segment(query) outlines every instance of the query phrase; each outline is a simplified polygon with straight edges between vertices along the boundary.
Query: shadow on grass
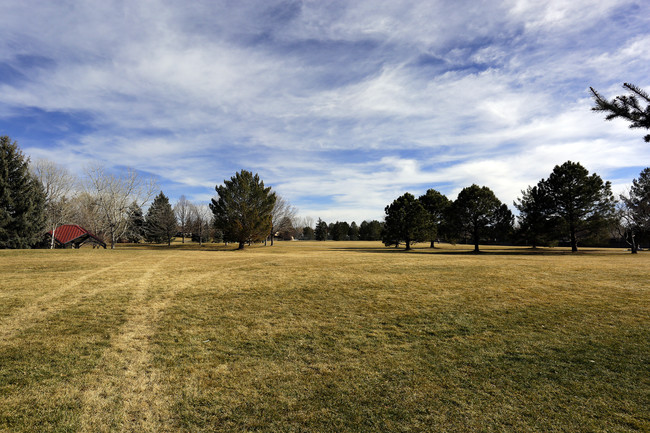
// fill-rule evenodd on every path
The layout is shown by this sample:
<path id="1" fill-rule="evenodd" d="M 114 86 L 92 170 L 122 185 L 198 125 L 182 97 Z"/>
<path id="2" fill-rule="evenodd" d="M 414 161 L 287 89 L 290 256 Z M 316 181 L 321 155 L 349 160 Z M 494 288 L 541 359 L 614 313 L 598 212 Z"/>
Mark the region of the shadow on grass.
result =
<path id="1" fill-rule="evenodd" d="M 472 249 L 455 249 L 437 248 L 433 249 L 429 248 L 415 248 L 407 251 L 403 248 L 387 247 L 383 248 L 371 247 L 366 248 L 360 247 L 330 247 L 330 249 L 341 251 L 364 253 L 392 254 L 396 253 L 409 254 L 441 255 L 462 256 L 523 256 L 527 255 L 534 256 L 583 255 L 591 255 L 596 254 L 603 255 L 624 253 L 616 249 L 584 249 L 574 253 L 566 249 L 518 247 L 493 249 L 489 248 L 476 252 Z"/>
<path id="2" fill-rule="evenodd" d="M 145 250 L 159 250 L 182 251 L 201 251 L 224 252 L 240 251 L 237 244 L 232 244 L 228 245 L 208 243 L 201 246 L 197 244 L 178 244 L 174 243 L 173 245 L 141 243 L 143 244 L 117 244 L 115 248 L 120 249 Z M 254 245 L 252 246 L 246 246 L 245 250 L 250 248 L 254 249 L 264 245 Z"/>

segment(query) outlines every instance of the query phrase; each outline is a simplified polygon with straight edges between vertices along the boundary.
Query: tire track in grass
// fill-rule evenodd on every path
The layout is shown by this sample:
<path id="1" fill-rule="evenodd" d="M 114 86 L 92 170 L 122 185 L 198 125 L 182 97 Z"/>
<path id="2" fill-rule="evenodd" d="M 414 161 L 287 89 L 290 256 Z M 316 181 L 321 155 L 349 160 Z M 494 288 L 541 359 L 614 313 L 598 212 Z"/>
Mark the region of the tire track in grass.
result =
<path id="1" fill-rule="evenodd" d="M 94 279 L 106 273 L 116 270 L 123 265 L 128 262 L 128 259 L 83 275 L 63 289 L 57 290 L 55 289 L 35 298 L 33 302 L 12 312 L 9 316 L 4 317 L 0 322 L 0 339 L 9 339 L 14 337 L 21 332 L 29 328 L 50 314 L 75 305 L 86 298 L 91 297 L 111 286 L 105 283 L 97 285 L 90 290 L 76 290 L 85 283 Z M 60 299 L 72 294 L 72 296 L 64 301 Z"/>
<path id="2" fill-rule="evenodd" d="M 137 288 L 127 311 L 127 321 L 121 328 L 119 333 L 113 337 L 111 347 L 106 350 L 97 368 L 85 380 L 87 388 L 83 394 L 82 401 L 83 412 L 80 421 L 81 431 L 94 432 L 118 431 L 139 432 L 158 432 L 170 430 L 173 422 L 168 390 L 163 388 L 162 372 L 152 366 L 154 351 L 151 344 L 159 319 L 179 291 L 212 277 L 221 271 L 203 272 L 190 279 L 178 283 L 178 278 L 172 276 L 170 271 L 164 271 L 159 275 L 164 263 L 176 256 L 170 256 L 157 264 L 138 279 L 136 284 Z"/>

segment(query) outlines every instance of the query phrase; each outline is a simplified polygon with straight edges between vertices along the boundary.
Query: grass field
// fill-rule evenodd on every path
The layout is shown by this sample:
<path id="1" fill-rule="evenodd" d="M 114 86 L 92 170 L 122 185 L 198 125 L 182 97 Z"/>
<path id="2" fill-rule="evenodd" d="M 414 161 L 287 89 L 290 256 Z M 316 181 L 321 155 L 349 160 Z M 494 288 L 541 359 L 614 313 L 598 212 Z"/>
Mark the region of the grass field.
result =
<path id="1" fill-rule="evenodd" d="M 123 247 L 113 250 L 0 251 L 0 431 L 20 432 L 187 431 L 343 432 L 348 431 L 615 432 L 650 431 L 650 253 L 627 254 L 619 250 L 589 250 L 571 255 L 560 249 L 543 250 L 487 248 L 482 255 L 469 254 L 463 245 L 432 250 L 423 246 L 409 253 L 367 242 L 279 242 L 273 247 L 252 247 L 242 251 L 192 245 L 172 247 Z"/>

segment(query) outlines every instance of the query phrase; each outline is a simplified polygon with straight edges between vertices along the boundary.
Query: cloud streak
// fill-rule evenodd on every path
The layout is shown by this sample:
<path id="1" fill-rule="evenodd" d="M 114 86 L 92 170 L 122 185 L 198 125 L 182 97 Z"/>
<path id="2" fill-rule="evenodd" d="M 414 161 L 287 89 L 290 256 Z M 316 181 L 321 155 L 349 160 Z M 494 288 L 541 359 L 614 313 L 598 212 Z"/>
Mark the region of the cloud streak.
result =
<path id="1" fill-rule="evenodd" d="M 208 200 L 216 185 L 243 167 L 257 172 L 306 215 L 347 221 L 382 217 L 384 206 L 407 190 L 417 195 L 433 187 L 453 197 L 463 187 L 475 183 L 492 187 L 502 200 L 510 205 L 520 191 L 568 159 L 576 160 L 622 187 L 646 167 L 650 152 L 637 131 L 629 131 L 624 122 L 607 122 L 590 111 L 589 85 L 608 95 L 618 94 L 623 81 L 650 88 L 650 7 L 639 1 L 578 2 L 539 2 L 516 0 L 499 2 L 385 1 L 330 2 L 304 1 L 181 2 L 152 0 L 143 2 L 96 2 L 61 4 L 8 1 L 0 7 L 0 132 L 16 139 L 29 154 L 57 159 L 75 169 L 93 159 L 115 168 L 126 165 L 157 175 L 171 199 L 184 194 L 196 200 Z"/>

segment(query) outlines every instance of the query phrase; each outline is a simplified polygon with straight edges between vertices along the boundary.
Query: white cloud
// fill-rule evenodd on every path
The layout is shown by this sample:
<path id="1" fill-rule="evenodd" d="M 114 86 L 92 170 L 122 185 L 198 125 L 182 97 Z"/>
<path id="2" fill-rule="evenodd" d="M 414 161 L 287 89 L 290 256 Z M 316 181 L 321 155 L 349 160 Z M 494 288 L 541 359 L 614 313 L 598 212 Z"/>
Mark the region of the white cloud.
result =
<path id="1" fill-rule="evenodd" d="M 609 96 L 620 93 L 623 81 L 648 86 L 650 36 L 648 6 L 628 1 L 539 2 L 516 0 L 498 3 L 426 1 L 291 2 L 239 2 L 236 6 L 213 2 L 196 2 L 178 7 L 154 0 L 134 3 L 95 2 L 66 5 L 6 1 L 0 12 L 0 60 L 25 76 L 14 81 L 0 77 L 0 121 L 8 129 L 24 111 L 38 109 L 41 123 L 50 121 L 50 114 L 83 114 L 84 128 L 38 143 L 39 137 L 29 139 L 29 153 L 63 161 L 73 167 L 80 161 L 99 160 L 110 166 L 130 165 L 155 174 L 178 190 L 185 185 L 198 200 L 212 196 L 213 186 L 242 168 L 256 171 L 306 214 L 327 219 L 381 218 L 384 206 L 407 190 L 417 195 L 432 187 L 454 196 L 461 188 L 475 183 L 488 186 L 509 205 L 523 188 L 548 175 L 553 166 L 572 158 L 602 175 L 635 169 L 650 159 L 640 131 L 630 131 L 624 121 L 603 122 L 601 115 L 590 112 L 589 85 Z M 41 68 L 21 63 L 22 55 L 52 59 Z"/>

